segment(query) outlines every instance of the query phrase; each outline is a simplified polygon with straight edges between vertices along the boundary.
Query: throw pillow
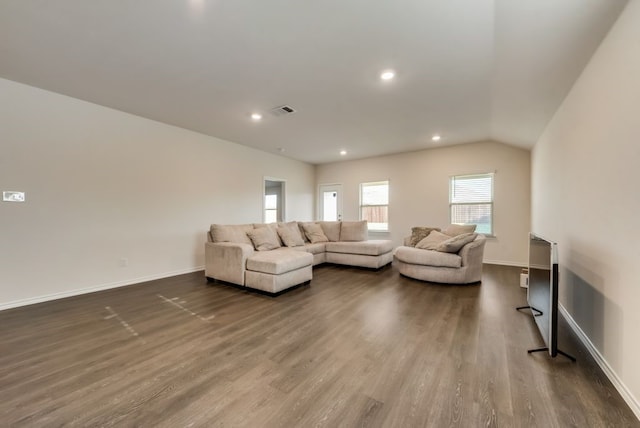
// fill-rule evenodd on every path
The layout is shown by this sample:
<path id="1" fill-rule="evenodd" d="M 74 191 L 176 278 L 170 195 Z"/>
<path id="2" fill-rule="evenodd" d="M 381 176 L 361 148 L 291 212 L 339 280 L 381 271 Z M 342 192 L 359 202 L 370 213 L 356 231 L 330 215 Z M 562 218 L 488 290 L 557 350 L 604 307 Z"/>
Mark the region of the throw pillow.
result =
<path id="1" fill-rule="evenodd" d="M 303 225 L 301 222 L 298 222 L 298 227 L 301 235 L 305 243 L 309 243 L 310 242 L 306 235 L 304 230 Z"/>
<path id="2" fill-rule="evenodd" d="M 410 241 L 410 246 L 416 247 L 418 242 L 419 242 L 430 234 L 431 231 L 440 231 L 440 228 L 426 227 L 412 227 L 412 233 Z"/>
<path id="3" fill-rule="evenodd" d="M 463 225 L 455 224 L 451 224 L 441 231 L 451 237 L 463 234 L 472 233 L 476 230 L 476 224 Z"/>
<path id="4" fill-rule="evenodd" d="M 311 243 L 328 242 L 329 240 L 325 234 L 324 234 L 323 230 L 319 224 L 313 223 L 303 223 L 303 227 L 305 231 L 307 237 Z"/>
<path id="5" fill-rule="evenodd" d="M 280 245 L 281 246 L 283 246 L 283 243 L 280 237 L 277 232 L 278 223 L 254 223 L 253 225 L 255 229 L 260 228 L 270 228 L 274 233 L 277 238 Z"/>
<path id="6" fill-rule="evenodd" d="M 366 241 L 368 237 L 368 232 L 367 223 L 366 219 L 361 221 L 343 221 L 341 225 L 340 236 L 340 241 Z"/>
<path id="7" fill-rule="evenodd" d="M 253 230 L 253 224 L 231 225 L 212 224 L 210 230 L 213 242 L 229 242 L 238 243 L 253 244 L 247 235 L 247 231 Z"/>
<path id="8" fill-rule="evenodd" d="M 440 243 L 436 249 L 438 251 L 450 253 L 457 253 L 465 245 L 475 240 L 478 234 L 474 233 L 465 233 L 450 238 L 445 241 Z"/>
<path id="9" fill-rule="evenodd" d="M 340 236 L 341 222 L 339 221 L 321 221 L 319 223 L 322 229 L 324 234 L 328 239 L 329 241 L 336 242 L 340 240 Z"/>
<path id="10" fill-rule="evenodd" d="M 281 247 L 277 233 L 273 231 L 270 227 L 260 227 L 247 232 L 247 234 L 251 240 L 256 250 L 261 251 L 266 251 L 275 249 Z"/>
<path id="11" fill-rule="evenodd" d="M 296 222 L 280 224 L 277 229 L 277 232 L 285 246 L 290 247 L 303 246 L 304 242 L 299 230 L 299 228 Z"/>
<path id="12" fill-rule="evenodd" d="M 429 232 L 429 235 L 424 238 L 419 242 L 415 246 L 416 248 L 430 250 L 437 250 L 438 246 L 449 239 L 451 239 L 451 237 L 440 232 L 436 230 Z"/>

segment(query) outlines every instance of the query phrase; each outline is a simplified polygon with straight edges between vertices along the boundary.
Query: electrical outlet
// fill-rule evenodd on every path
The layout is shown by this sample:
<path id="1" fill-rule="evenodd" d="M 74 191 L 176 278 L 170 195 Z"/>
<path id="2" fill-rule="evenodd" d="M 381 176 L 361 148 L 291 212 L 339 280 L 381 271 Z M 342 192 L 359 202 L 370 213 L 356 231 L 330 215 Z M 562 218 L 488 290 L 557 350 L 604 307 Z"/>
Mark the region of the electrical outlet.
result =
<path id="1" fill-rule="evenodd" d="M 121 267 L 128 267 L 129 263 L 128 259 L 126 258 L 120 258 L 118 262 L 120 268 Z"/>

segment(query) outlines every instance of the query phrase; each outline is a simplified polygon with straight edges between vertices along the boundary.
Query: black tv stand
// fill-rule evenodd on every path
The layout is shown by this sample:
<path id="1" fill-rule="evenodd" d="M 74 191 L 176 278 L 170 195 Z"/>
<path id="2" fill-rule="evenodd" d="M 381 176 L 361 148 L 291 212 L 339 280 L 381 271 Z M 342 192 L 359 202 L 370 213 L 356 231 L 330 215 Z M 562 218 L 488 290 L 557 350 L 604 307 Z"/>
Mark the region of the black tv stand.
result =
<path id="1" fill-rule="evenodd" d="M 557 353 L 562 355 L 566 357 L 572 361 L 572 362 L 576 362 L 577 361 L 576 358 L 558 349 L 557 352 Z M 531 353 L 537 352 L 548 351 L 549 349 L 548 347 L 544 347 L 542 348 L 533 349 L 526 351 L 530 354 Z"/>
<path id="2" fill-rule="evenodd" d="M 543 312 L 537 309 L 530 306 L 519 306 L 521 307 L 516 307 L 516 310 L 529 309 L 531 309 L 532 312 L 536 312 L 538 313 L 533 313 L 533 316 L 539 316 L 543 315 Z"/>
<path id="3" fill-rule="evenodd" d="M 534 317 L 539 316 L 543 314 L 543 312 L 537 309 L 530 306 L 519 306 L 521 307 L 516 307 L 516 310 L 519 311 L 525 309 L 530 309 L 532 312 Z M 576 358 L 558 349 L 557 348 L 557 353 L 562 355 L 566 357 L 572 361 L 573 362 L 577 362 Z M 526 351 L 530 354 L 536 352 L 549 351 L 549 347 L 542 347 L 544 348 L 539 348 L 533 349 Z"/>

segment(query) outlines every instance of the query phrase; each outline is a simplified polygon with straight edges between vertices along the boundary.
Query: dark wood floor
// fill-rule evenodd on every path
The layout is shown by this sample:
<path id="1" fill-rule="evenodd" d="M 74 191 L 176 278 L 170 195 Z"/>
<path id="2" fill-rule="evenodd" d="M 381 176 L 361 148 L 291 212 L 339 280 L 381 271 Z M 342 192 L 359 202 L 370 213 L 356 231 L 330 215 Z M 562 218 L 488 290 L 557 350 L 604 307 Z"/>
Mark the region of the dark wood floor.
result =
<path id="1" fill-rule="evenodd" d="M 393 267 L 378 272 L 335 266 L 316 267 L 312 283 L 274 298 L 219 284 L 206 284 L 202 272 L 0 312 L 0 426 L 157 426 L 294 427 L 327 426 L 442 427 L 446 426 L 567 427 L 640 426 L 637 419 L 564 323 L 561 327 L 560 347 L 579 358 L 576 364 L 561 356 L 551 360 L 544 352 L 530 355 L 525 350 L 542 345 L 530 314 L 517 312 L 514 308 L 525 303 L 526 293 L 519 286 L 519 269 L 486 264 L 482 286 L 442 286 L 402 278 Z"/>

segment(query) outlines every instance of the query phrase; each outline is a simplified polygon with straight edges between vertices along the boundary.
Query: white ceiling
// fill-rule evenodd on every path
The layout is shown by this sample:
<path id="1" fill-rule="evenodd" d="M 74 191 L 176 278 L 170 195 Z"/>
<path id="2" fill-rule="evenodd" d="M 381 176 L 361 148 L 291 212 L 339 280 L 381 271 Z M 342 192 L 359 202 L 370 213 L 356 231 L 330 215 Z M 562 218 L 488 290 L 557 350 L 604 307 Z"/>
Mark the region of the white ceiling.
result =
<path id="1" fill-rule="evenodd" d="M 433 147 L 432 134 L 443 134 L 439 146 L 491 139 L 528 148 L 532 146 L 628 0 L 269 0 L 149 0 L 145 1 L 29 0 L 1 0 L 0 5 L 0 76 L 252 147 L 290 157 L 315 164 Z M 276 118 L 267 111 L 285 103 L 297 109 L 297 113 Z M 397 71 L 396 80 L 384 83 L 378 78 L 381 71 L 389 67 Z M 248 116 L 256 110 L 264 113 L 263 121 L 254 124 Z M 346 157 L 339 156 L 340 148 L 349 151 Z"/>

